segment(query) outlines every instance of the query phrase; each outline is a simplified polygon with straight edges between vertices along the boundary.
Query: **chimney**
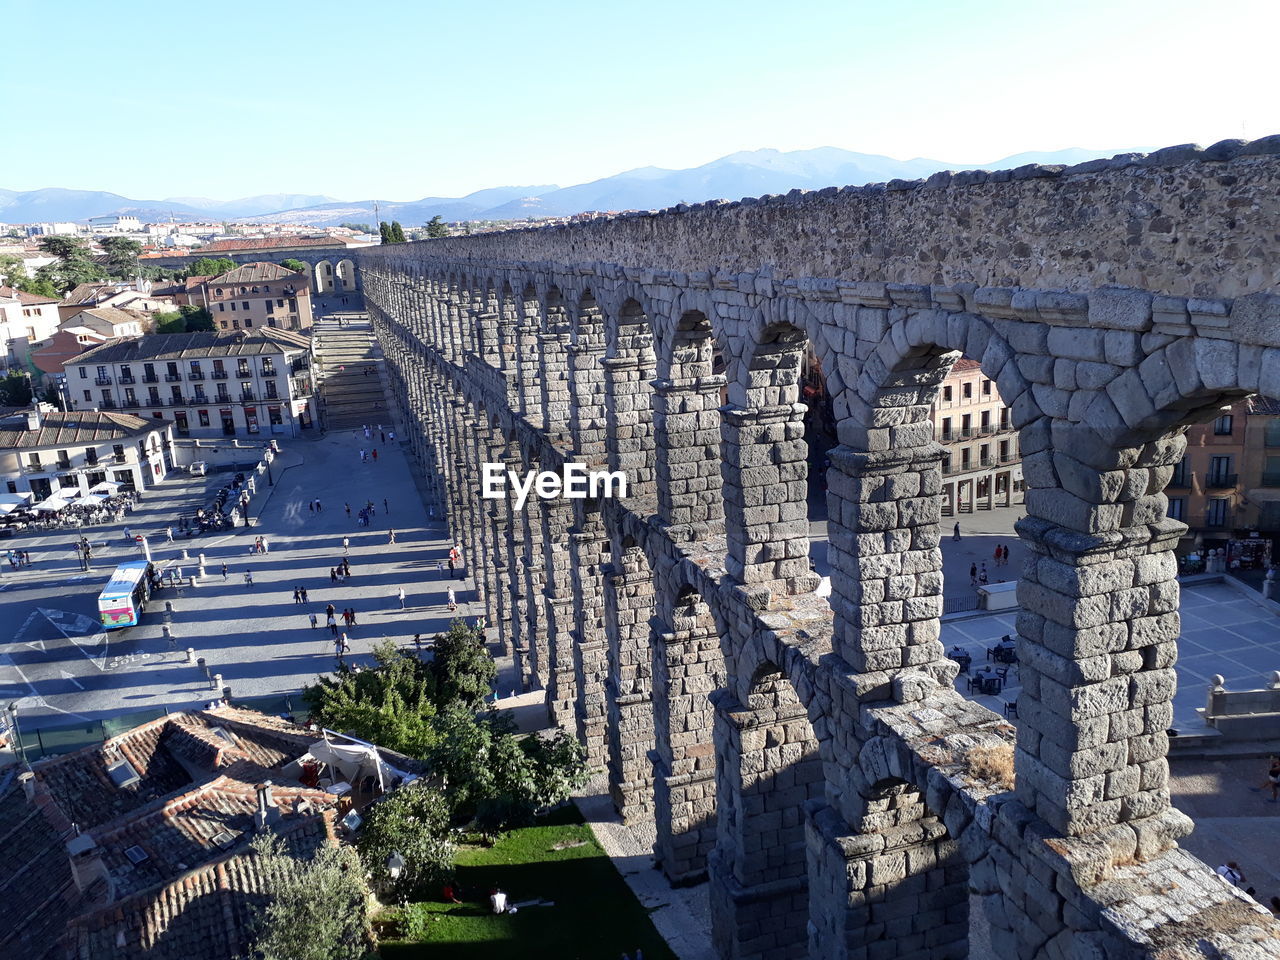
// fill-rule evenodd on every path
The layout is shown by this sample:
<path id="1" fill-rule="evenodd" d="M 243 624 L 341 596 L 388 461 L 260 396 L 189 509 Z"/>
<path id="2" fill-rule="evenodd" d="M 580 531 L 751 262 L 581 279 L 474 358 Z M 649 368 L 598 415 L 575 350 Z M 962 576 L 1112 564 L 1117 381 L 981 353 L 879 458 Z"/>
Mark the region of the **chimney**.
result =
<path id="1" fill-rule="evenodd" d="M 27 421 L 27 429 L 32 431 L 41 429 L 42 423 L 42 416 L 37 401 L 33 400 L 33 408 L 26 413 Z"/>
<path id="2" fill-rule="evenodd" d="M 36 784 L 34 773 L 28 770 L 20 774 L 18 778 L 28 802 L 35 803 Z"/>
<path id="3" fill-rule="evenodd" d="M 257 810 L 255 814 L 255 826 L 258 831 L 264 830 L 267 824 L 279 821 L 282 815 L 279 808 L 274 802 L 272 781 L 268 780 L 256 786 L 257 798 Z"/>
<path id="4" fill-rule="evenodd" d="M 101 879 L 110 884 L 110 876 L 103 860 L 102 851 L 90 834 L 80 834 L 67 842 L 66 847 L 69 856 L 74 881 L 78 890 L 83 893 Z"/>

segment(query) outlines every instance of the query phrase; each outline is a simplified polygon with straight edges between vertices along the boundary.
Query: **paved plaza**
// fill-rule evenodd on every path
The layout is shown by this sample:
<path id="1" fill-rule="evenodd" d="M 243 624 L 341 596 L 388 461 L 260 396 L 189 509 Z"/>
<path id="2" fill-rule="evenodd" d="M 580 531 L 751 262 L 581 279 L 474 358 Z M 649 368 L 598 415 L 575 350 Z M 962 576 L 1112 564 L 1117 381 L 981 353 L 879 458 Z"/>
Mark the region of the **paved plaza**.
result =
<path id="1" fill-rule="evenodd" d="M 70 548 L 74 530 L 3 544 L 32 552 L 33 567 L 1 577 L 5 612 L 13 627 L 12 639 L 0 648 L 0 696 L 18 702 L 25 730 L 62 726 L 147 710 L 181 709 L 205 703 L 215 695 L 201 671 L 186 662 L 185 648 L 191 647 L 239 698 L 293 695 L 335 664 L 332 638 L 325 626 L 325 604 L 356 610 L 358 626 L 347 629 L 353 662 L 370 662 L 369 651 L 382 639 L 408 644 L 416 633 L 428 637 L 447 628 L 446 590 L 454 585 L 462 614 L 469 612 L 470 588 L 464 580 L 449 581 L 444 563 L 449 547 L 443 523 L 429 517 L 397 442 L 382 443 L 375 429 L 372 441 L 349 431 L 285 442 L 274 466 L 275 484 L 251 504 L 252 528 L 164 544 L 163 528 L 203 501 L 232 475 L 198 478 L 176 473 L 145 494 L 143 503 L 121 523 L 85 529 L 96 548 L 93 571 L 81 572 Z M 205 553 L 207 576 L 194 587 L 160 589 L 140 626 L 105 633 L 97 627 L 96 597 L 116 563 L 138 556 L 124 538 L 123 528 L 151 534 L 156 565 L 195 574 L 197 553 Z M 351 580 L 333 585 L 328 572 L 343 558 L 342 537 L 350 537 Z M 174 648 L 163 637 L 165 602 L 173 605 Z M 356 513 L 369 500 L 376 510 L 370 527 L 357 526 Z M 255 556 L 250 550 L 256 537 L 265 536 L 270 552 Z M 377 447 L 379 460 L 362 462 L 358 450 Z M 294 603 L 294 587 L 306 587 L 308 603 Z M 322 513 L 308 510 L 312 499 L 320 499 Z M 310 627 L 309 613 L 317 614 L 320 626 Z M 253 587 L 243 582 L 246 571 L 252 572 Z M 406 595 L 404 610 L 397 595 L 402 587 Z M 396 544 L 387 543 L 394 527 Z"/>

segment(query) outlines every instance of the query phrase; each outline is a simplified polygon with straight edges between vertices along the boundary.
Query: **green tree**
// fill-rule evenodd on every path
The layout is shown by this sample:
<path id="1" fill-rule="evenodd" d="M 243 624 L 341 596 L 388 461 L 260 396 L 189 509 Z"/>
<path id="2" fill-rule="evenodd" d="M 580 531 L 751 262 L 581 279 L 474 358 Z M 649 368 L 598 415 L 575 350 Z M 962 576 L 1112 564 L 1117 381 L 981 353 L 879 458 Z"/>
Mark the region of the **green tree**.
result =
<path id="1" fill-rule="evenodd" d="M 138 257 L 142 250 L 142 243 L 127 236 L 110 236 L 99 239 L 98 243 L 108 258 L 108 272 L 111 276 L 129 279 L 136 274 L 138 267 Z"/>
<path id="2" fill-rule="evenodd" d="M 486 648 L 483 634 L 460 619 L 455 619 L 446 633 L 440 634 L 435 638 L 434 657 L 430 667 L 435 683 L 435 702 L 440 709 L 456 702 L 473 711 L 482 707 L 496 677 L 496 664 Z"/>
<path id="3" fill-rule="evenodd" d="M 452 873 L 454 848 L 450 840 L 450 808 L 440 792 L 418 781 L 391 792 L 365 810 L 365 821 L 358 844 L 362 862 L 380 887 L 390 888 L 402 899 L 420 899 L 428 895 L 428 889 L 441 883 Z M 401 875 L 393 880 L 387 871 L 387 860 L 393 852 L 399 853 L 405 862 Z"/>
<path id="4" fill-rule="evenodd" d="M 16 407 L 28 406 L 32 400 L 31 380 L 24 374 L 18 373 L 11 373 L 0 380 L 0 405 Z"/>
<path id="5" fill-rule="evenodd" d="M 443 221 L 441 215 L 434 215 L 426 225 L 427 235 L 428 238 L 441 238 L 450 236 L 448 227 Z"/>
<path id="6" fill-rule="evenodd" d="M 406 239 L 402 226 L 398 221 L 392 221 L 389 232 L 393 243 L 404 243 Z"/>
<path id="7" fill-rule="evenodd" d="M 159 311 L 151 315 L 153 326 L 153 332 L 157 334 L 178 334 L 187 332 L 186 319 L 178 309 L 171 311 Z"/>
<path id="8" fill-rule="evenodd" d="M 309 860 L 298 860 L 290 856 L 283 841 L 275 833 L 264 833 L 251 843 L 252 856 L 257 858 L 267 904 L 255 914 L 255 938 L 251 955 L 266 960 L 361 960 L 371 948 L 369 921 L 369 897 L 362 881 L 359 858 L 351 848 L 324 846 Z"/>
<path id="9" fill-rule="evenodd" d="M 450 801 L 455 821 L 473 820 L 479 829 L 490 834 L 531 822 L 538 810 L 565 800 L 589 779 L 584 750 L 576 740 L 561 732 L 547 742 L 536 735 L 516 737 L 508 714 L 478 716 L 455 702 L 436 715 L 437 743 L 427 759 L 432 770 L 446 778 L 445 796 Z"/>
<path id="10" fill-rule="evenodd" d="M 37 270 L 37 279 L 47 280 L 58 292 L 64 292 L 79 284 L 101 279 L 104 272 L 92 258 L 86 243 L 82 238 L 52 235 L 40 238 L 39 245 L 42 252 L 57 258 L 55 263 L 45 265 Z"/>
<path id="11" fill-rule="evenodd" d="M 11 254 L 0 254 L 0 277 L 5 285 L 16 287 L 16 283 L 27 278 L 22 258 Z"/>
<path id="12" fill-rule="evenodd" d="M 383 244 L 388 244 L 392 242 L 390 232 L 390 223 L 380 222 L 379 227 L 380 242 Z"/>
<path id="13" fill-rule="evenodd" d="M 282 261 L 280 265 L 287 269 L 299 272 L 306 272 L 308 265 L 304 262 L 295 258 L 287 258 Z"/>
<path id="14" fill-rule="evenodd" d="M 359 232 L 368 233 L 372 232 L 371 226 L 367 223 L 344 222 L 339 225 L 344 228 Z"/>
<path id="15" fill-rule="evenodd" d="M 356 672 L 343 665 L 331 676 L 321 676 L 318 683 L 304 690 L 303 697 L 310 710 L 311 719 L 323 726 L 351 732 L 364 739 L 417 758 L 424 758 L 434 748 L 437 733 L 431 721 L 435 713 L 434 686 L 429 666 L 417 658 L 400 652 L 393 641 L 386 641 L 374 647 L 375 668 Z"/>
<path id="16" fill-rule="evenodd" d="M 206 307 L 189 304 L 179 305 L 179 312 L 184 320 L 187 332 L 212 331 L 216 330 L 213 315 Z"/>
<path id="17" fill-rule="evenodd" d="M 202 257 L 191 263 L 188 276 L 217 276 L 235 269 L 237 265 L 234 260 L 225 257 L 219 258 Z"/>

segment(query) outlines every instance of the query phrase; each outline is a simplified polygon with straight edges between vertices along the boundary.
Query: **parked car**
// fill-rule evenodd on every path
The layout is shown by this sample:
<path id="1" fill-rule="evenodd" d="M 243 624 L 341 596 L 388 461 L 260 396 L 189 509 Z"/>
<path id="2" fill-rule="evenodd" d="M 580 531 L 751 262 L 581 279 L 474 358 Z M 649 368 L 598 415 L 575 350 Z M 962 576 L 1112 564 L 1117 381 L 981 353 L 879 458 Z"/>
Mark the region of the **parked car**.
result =
<path id="1" fill-rule="evenodd" d="M 208 465 L 207 461 L 193 461 L 188 467 L 188 471 L 191 475 L 206 476 L 208 471 Z"/>

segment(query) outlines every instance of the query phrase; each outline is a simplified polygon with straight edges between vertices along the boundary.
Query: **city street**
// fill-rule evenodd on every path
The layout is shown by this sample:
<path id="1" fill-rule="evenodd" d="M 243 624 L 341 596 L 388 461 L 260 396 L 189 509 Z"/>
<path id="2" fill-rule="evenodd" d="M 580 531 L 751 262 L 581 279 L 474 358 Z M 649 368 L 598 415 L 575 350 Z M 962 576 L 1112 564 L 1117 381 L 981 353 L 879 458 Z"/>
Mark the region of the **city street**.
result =
<path id="1" fill-rule="evenodd" d="M 325 604 L 337 607 L 339 630 L 349 634 L 351 662 L 370 662 L 369 650 L 384 637 L 406 644 L 419 632 L 426 638 L 446 628 L 450 617 L 445 606 L 448 544 L 442 522 L 429 522 L 399 444 L 381 445 L 376 429 L 371 442 L 347 432 L 285 442 L 274 465 L 275 487 L 260 486 L 251 508 L 252 528 L 164 544 L 164 528 L 233 476 L 223 472 L 204 479 L 177 473 L 146 494 L 143 502 L 123 523 L 85 529 L 95 548 L 92 572 L 84 573 L 71 550 L 75 530 L 4 542 L 0 547 L 30 550 L 32 567 L 0 574 L 6 620 L 13 626 L 12 640 L 0 646 L 0 698 L 17 701 L 24 731 L 73 724 L 145 710 L 180 709 L 207 702 L 216 695 L 200 669 L 187 663 L 188 646 L 231 688 L 234 698 L 292 695 L 334 665 L 333 639 L 325 625 Z M 159 589 L 140 626 L 107 632 L 97 626 L 96 598 L 115 565 L 138 554 L 124 539 L 123 527 L 151 535 L 153 558 L 159 568 L 181 567 L 187 577 L 197 572 L 198 553 L 205 553 L 207 576 L 193 587 Z M 342 537 L 350 537 L 351 580 L 332 585 L 329 572 L 343 557 Z M 369 527 L 357 527 L 356 514 L 370 500 L 376 512 Z M 472 593 L 457 579 L 459 615 L 467 613 Z M 165 602 L 172 603 L 172 647 L 163 636 Z M 256 556 L 250 551 L 256 536 L 266 537 L 269 553 Z M 354 608 L 358 626 L 343 628 L 341 610 Z M 361 463 L 358 450 L 378 448 L 380 459 Z M 294 587 L 306 587 L 308 603 L 294 603 Z M 396 593 L 403 587 L 407 596 L 403 611 Z M 312 499 L 321 501 L 321 513 L 308 510 Z M 320 626 L 311 628 L 308 614 L 316 613 Z M 244 584 L 245 572 L 252 572 L 253 586 Z M 387 544 L 393 527 L 397 543 Z"/>

